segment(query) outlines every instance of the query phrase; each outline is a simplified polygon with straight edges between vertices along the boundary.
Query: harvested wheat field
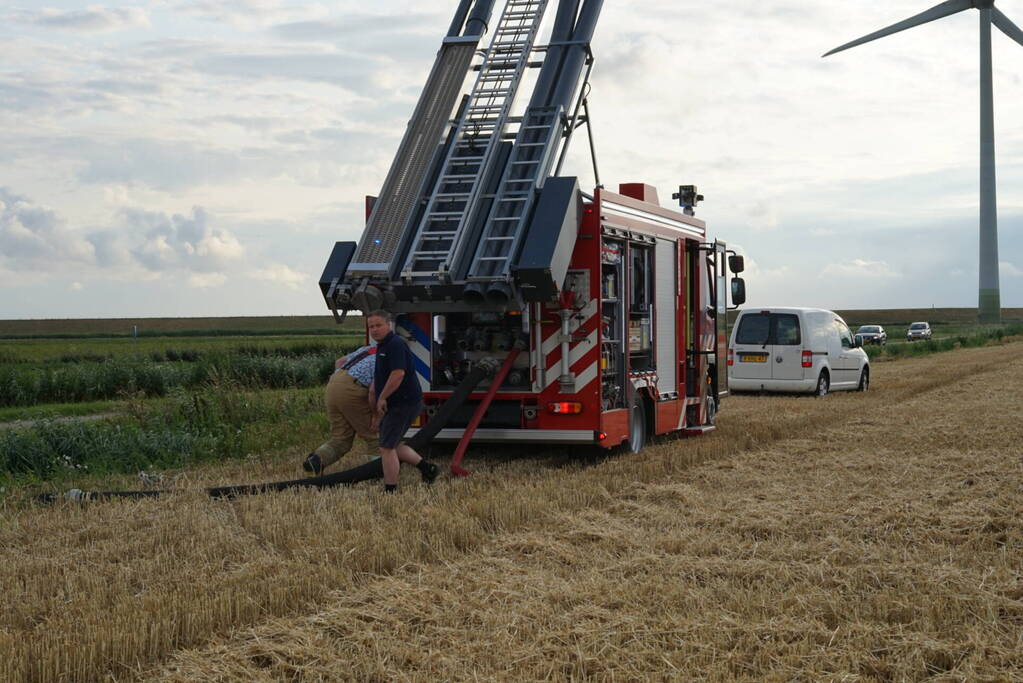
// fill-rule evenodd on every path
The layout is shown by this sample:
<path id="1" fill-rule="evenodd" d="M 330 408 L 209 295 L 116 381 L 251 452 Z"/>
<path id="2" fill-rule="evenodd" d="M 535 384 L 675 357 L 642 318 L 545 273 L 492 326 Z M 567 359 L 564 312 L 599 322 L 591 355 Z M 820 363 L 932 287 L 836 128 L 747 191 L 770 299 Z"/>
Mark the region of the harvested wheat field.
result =
<path id="1" fill-rule="evenodd" d="M 384 497 L 375 485 L 325 492 L 292 492 L 218 503 L 187 491 L 165 499 L 38 508 L 12 503 L 4 510 L 0 532 L 0 583 L 5 591 L 0 629 L 0 680 L 387 680 L 593 678 L 942 680 L 1023 678 L 1023 426 L 1023 360 L 1018 342 L 875 365 L 871 392 L 815 398 L 742 396 L 728 399 L 716 432 L 703 438 L 662 441 L 643 452 L 586 464 L 555 453 L 472 460 L 473 477 L 422 488 L 407 471 L 401 495 Z M 190 472 L 183 487 L 293 477 L 297 454 Z"/>

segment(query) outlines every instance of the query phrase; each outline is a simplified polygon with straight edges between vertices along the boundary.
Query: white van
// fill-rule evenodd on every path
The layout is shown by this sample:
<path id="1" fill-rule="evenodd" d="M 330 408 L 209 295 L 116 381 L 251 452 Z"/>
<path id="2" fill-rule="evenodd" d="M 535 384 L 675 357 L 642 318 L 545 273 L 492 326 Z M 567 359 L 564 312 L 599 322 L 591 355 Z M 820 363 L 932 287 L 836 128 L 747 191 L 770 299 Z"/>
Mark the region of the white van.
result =
<path id="1" fill-rule="evenodd" d="M 786 307 L 740 311 L 733 328 L 727 358 L 729 389 L 733 391 L 762 391 L 811 392 L 822 397 L 832 390 L 868 390 L 870 378 L 869 361 L 867 355 L 842 318 L 834 312 L 820 309 Z"/>

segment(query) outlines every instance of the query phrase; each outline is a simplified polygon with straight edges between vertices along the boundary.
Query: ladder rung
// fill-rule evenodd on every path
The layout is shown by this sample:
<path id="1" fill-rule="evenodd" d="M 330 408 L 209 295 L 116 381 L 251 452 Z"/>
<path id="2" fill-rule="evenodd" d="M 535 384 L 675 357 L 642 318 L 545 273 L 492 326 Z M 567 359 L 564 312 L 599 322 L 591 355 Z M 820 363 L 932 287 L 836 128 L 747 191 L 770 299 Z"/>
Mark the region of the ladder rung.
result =
<path id="1" fill-rule="evenodd" d="M 517 221 L 521 219 L 521 216 L 513 216 L 509 217 L 499 217 L 490 219 L 495 222 L 500 221 L 502 222 Z"/>
<path id="2" fill-rule="evenodd" d="M 455 212 L 432 212 L 428 214 L 428 218 L 430 218 L 460 216 L 464 215 L 464 211 L 459 211 Z"/>
<path id="3" fill-rule="evenodd" d="M 506 241 L 513 240 L 515 236 L 492 236 L 483 241 L 485 242 L 498 241 Z"/>

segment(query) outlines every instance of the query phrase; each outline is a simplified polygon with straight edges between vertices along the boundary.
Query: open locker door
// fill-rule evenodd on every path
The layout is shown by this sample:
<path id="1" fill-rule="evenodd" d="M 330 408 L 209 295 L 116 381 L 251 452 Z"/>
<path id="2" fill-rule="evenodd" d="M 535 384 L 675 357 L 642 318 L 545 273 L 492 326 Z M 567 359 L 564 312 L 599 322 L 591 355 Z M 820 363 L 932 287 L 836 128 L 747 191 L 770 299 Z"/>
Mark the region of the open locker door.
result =
<path id="1" fill-rule="evenodd" d="M 726 244 L 718 239 L 714 246 L 714 275 L 715 279 L 713 291 L 714 297 L 716 337 L 715 354 L 716 380 L 718 404 L 722 398 L 728 395 L 728 385 L 726 360 L 727 356 L 728 335 L 727 324 L 728 295 L 729 289 L 727 271 L 728 266 Z"/>

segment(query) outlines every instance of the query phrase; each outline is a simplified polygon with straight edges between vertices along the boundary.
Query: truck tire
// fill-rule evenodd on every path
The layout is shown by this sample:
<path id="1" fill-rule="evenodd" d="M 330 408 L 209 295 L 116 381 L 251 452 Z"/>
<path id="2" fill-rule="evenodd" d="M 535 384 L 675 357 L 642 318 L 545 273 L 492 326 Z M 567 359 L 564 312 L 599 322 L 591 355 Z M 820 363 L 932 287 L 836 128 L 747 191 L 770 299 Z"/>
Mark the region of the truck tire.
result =
<path id="1" fill-rule="evenodd" d="M 641 451 L 646 444 L 647 436 L 647 425 L 645 405 L 641 397 L 637 396 L 634 401 L 631 413 L 628 446 L 629 451 L 633 453 L 637 453 Z"/>
<path id="2" fill-rule="evenodd" d="M 825 397 L 828 393 L 830 386 L 830 381 L 828 372 L 824 370 L 820 373 L 814 393 L 816 397 L 821 398 Z"/>

